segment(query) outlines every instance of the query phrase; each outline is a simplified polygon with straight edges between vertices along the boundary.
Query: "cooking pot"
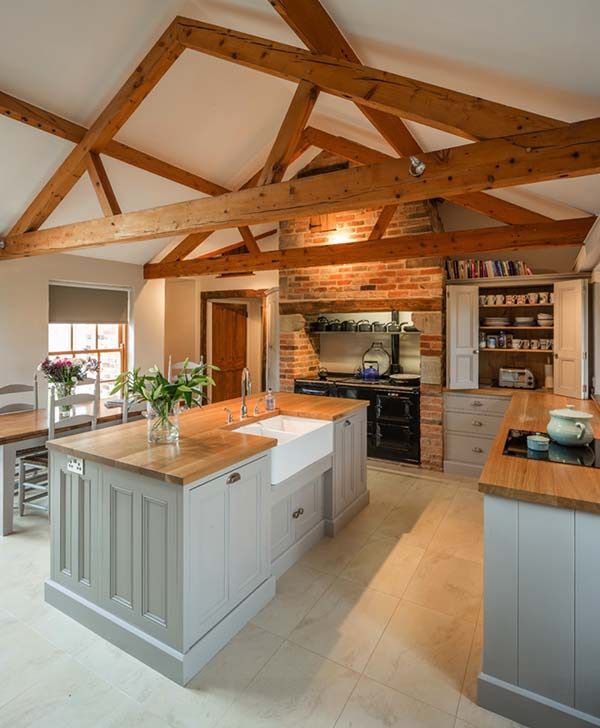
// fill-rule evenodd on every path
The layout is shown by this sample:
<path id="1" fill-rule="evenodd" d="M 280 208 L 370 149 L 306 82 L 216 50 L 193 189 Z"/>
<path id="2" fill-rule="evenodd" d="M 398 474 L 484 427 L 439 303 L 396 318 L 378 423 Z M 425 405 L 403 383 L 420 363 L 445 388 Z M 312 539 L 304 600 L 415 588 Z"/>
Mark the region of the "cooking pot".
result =
<path id="1" fill-rule="evenodd" d="M 316 331 L 322 332 L 327 330 L 327 326 L 329 322 L 325 316 L 320 316 L 311 326 L 311 330 Z"/>
<path id="2" fill-rule="evenodd" d="M 359 332 L 369 332 L 373 329 L 371 329 L 371 323 L 366 320 L 362 320 L 357 323 L 357 328 Z"/>
<path id="3" fill-rule="evenodd" d="M 376 332 L 382 332 L 386 331 L 386 324 L 381 323 L 377 321 L 371 324 L 371 331 Z"/>
<path id="4" fill-rule="evenodd" d="M 327 331 L 338 332 L 342 330 L 342 326 L 341 322 L 337 319 L 334 320 L 329 322 L 327 326 Z"/>
<path id="5" fill-rule="evenodd" d="M 356 322 L 353 320 L 350 320 L 342 322 L 342 331 L 346 331 L 355 332 L 357 327 Z"/>
<path id="6" fill-rule="evenodd" d="M 397 333 L 401 331 L 402 326 L 404 326 L 409 322 L 405 322 L 399 323 L 394 321 L 390 321 L 386 326 L 386 329 L 388 333 Z"/>
<path id="7" fill-rule="evenodd" d="M 550 420 L 547 426 L 547 431 L 552 440 L 564 446 L 581 446 L 589 444 L 595 438 L 591 426 L 590 421 L 594 416 L 590 413 L 584 412 L 576 410 L 573 405 L 568 405 L 564 408 L 550 411 Z"/>

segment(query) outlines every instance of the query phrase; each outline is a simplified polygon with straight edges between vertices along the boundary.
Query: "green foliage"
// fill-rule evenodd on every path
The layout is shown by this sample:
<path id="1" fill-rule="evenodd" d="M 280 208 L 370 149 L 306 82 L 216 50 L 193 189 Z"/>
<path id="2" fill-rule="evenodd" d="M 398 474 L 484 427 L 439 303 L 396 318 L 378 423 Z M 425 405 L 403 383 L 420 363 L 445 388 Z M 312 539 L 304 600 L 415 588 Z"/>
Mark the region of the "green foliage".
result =
<path id="1" fill-rule="evenodd" d="M 209 372 L 213 370 L 218 371 L 218 367 L 208 364 L 204 364 L 194 367 L 188 367 L 189 359 L 185 360 L 183 368 L 172 381 L 168 380 L 156 365 L 146 373 L 141 373 L 139 368 L 122 373 L 117 377 L 116 382 L 111 394 L 121 392 L 124 398 L 130 398 L 137 402 L 149 401 L 159 417 L 166 418 L 181 403 L 190 408 L 201 405 L 206 396 L 203 392 L 207 385 L 216 385 Z"/>

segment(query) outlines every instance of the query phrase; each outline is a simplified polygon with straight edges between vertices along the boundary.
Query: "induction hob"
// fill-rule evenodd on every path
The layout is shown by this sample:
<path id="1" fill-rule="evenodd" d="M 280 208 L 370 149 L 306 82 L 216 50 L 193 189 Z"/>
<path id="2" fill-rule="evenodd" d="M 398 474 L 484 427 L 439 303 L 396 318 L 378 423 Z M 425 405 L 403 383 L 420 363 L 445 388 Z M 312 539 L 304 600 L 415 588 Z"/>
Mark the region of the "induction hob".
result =
<path id="1" fill-rule="evenodd" d="M 600 439 L 595 439 L 589 445 L 577 447 L 566 447 L 551 441 L 548 451 L 535 451 L 527 448 L 527 436 L 534 434 L 547 434 L 542 432 L 511 429 L 508 434 L 503 451 L 504 455 L 532 460 L 537 460 L 555 463 L 600 468 Z"/>

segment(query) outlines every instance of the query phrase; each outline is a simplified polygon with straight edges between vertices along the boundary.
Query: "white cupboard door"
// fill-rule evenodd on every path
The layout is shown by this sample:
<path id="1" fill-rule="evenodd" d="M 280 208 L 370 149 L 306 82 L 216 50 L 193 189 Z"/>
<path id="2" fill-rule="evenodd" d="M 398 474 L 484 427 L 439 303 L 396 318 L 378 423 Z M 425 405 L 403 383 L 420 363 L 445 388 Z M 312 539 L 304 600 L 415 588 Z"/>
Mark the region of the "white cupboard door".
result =
<path id="1" fill-rule="evenodd" d="M 478 287 L 474 285 L 464 286 L 448 286 L 447 292 L 448 296 L 447 324 L 448 332 L 448 367 L 449 377 L 448 386 L 452 389 L 473 389 L 479 387 L 479 324 Z"/>
<path id="2" fill-rule="evenodd" d="M 579 279 L 556 282 L 554 289 L 554 393 L 575 398 L 587 398 L 588 361 L 587 348 L 587 281 Z"/>
<path id="3" fill-rule="evenodd" d="M 266 531 L 268 527 L 262 512 L 266 509 L 265 494 L 264 471 L 260 463 L 252 463 L 228 475 L 230 514 L 229 531 L 230 553 L 230 598 L 233 603 L 237 603 L 248 595 L 264 580 L 270 539 Z"/>

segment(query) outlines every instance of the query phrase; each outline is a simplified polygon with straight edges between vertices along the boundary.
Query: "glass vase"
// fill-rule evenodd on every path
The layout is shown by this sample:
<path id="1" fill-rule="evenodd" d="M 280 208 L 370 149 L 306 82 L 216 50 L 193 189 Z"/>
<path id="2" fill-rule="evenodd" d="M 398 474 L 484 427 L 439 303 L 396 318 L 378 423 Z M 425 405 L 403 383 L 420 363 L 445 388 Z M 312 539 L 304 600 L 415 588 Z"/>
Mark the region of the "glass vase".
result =
<path id="1" fill-rule="evenodd" d="M 53 388 L 55 400 L 58 400 L 73 395 L 75 392 L 75 383 L 71 382 L 56 382 L 51 384 L 51 388 Z M 73 405 L 60 405 L 58 409 L 60 417 L 70 416 L 73 410 Z M 49 394 L 50 396 L 50 389 Z"/>
<path id="2" fill-rule="evenodd" d="M 149 443 L 176 443 L 179 439 L 179 406 L 176 404 L 172 406 L 157 406 L 147 402 L 147 438 Z"/>

